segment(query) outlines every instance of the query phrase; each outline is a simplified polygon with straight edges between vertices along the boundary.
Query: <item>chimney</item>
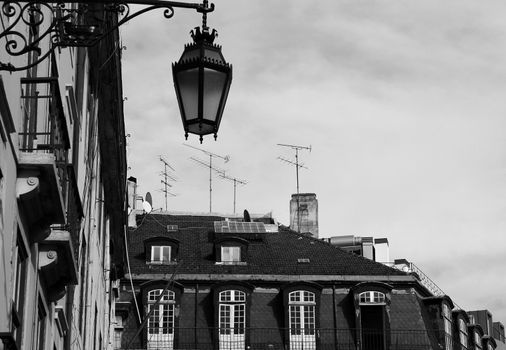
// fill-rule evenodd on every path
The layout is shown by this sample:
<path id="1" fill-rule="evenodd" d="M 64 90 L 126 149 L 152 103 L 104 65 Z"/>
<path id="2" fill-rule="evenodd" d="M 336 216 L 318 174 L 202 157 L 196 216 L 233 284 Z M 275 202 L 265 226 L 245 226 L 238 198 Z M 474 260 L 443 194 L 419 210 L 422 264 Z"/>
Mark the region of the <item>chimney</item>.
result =
<path id="1" fill-rule="evenodd" d="M 389 246 L 388 239 L 386 238 L 377 238 L 379 239 L 374 239 L 375 253 L 375 261 L 377 262 L 384 263 L 388 263 L 390 262 L 389 251 Z"/>
<path id="2" fill-rule="evenodd" d="M 375 250 L 373 237 L 362 237 L 362 256 L 370 260 L 375 261 Z"/>
<path id="3" fill-rule="evenodd" d="M 136 208 L 137 186 L 137 180 L 136 178 L 132 176 L 128 178 L 127 183 L 128 203 L 128 208 L 129 206 L 132 210 Z"/>
<path id="4" fill-rule="evenodd" d="M 302 233 L 310 233 L 314 238 L 318 238 L 318 204 L 315 193 L 302 193 L 300 194 L 292 194 L 290 202 L 290 228 L 295 231 Z"/>

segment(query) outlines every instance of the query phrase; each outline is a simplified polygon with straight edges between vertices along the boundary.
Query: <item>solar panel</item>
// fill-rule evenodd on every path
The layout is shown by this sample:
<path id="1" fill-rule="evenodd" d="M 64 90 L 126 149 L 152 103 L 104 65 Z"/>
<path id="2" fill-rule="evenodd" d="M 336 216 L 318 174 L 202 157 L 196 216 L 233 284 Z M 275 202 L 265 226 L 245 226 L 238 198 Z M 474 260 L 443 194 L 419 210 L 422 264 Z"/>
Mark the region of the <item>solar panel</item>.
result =
<path id="1" fill-rule="evenodd" d="M 260 222 L 248 222 L 226 221 L 215 221 L 214 224 L 215 232 L 218 233 L 266 233 L 266 229 L 264 223 Z"/>

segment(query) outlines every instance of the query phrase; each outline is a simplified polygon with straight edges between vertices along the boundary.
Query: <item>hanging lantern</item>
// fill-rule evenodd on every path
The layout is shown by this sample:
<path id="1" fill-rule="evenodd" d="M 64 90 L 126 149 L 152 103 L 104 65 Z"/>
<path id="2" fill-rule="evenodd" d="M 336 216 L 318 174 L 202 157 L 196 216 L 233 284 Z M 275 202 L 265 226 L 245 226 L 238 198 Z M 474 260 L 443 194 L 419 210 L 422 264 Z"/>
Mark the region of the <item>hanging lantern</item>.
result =
<path id="1" fill-rule="evenodd" d="M 180 60 L 172 65 L 174 83 L 186 138 L 188 137 L 188 133 L 199 135 L 201 144 L 204 135 L 213 134 L 216 139 L 232 78 L 232 66 L 225 61 L 221 51 L 221 47 L 213 43 L 217 33 L 213 29 L 211 33 L 204 23 L 201 31 L 198 27 L 190 33 L 194 42 L 186 45 Z"/>

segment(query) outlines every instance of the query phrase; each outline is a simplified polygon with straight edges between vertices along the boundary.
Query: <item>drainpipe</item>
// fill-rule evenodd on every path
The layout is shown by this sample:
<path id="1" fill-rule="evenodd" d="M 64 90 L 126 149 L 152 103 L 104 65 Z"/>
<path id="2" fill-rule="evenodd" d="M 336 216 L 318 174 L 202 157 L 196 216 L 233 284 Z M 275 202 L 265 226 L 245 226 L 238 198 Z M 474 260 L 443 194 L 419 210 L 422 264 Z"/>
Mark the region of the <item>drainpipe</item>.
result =
<path id="1" fill-rule="evenodd" d="M 338 336 L 337 331 L 338 333 L 337 326 L 337 313 L 336 294 L 336 289 L 334 284 L 332 285 L 333 297 L 333 311 L 334 333 L 334 340 L 335 344 L 334 346 L 337 350 L 338 346 Z"/>
<path id="2" fill-rule="evenodd" d="M 198 307 L 198 299 L 199 285 L 197 282 L 195 289 L 195 293 L 194 320 L 194 349 L 198 349 L 198 334 L 197 327 Z"/>

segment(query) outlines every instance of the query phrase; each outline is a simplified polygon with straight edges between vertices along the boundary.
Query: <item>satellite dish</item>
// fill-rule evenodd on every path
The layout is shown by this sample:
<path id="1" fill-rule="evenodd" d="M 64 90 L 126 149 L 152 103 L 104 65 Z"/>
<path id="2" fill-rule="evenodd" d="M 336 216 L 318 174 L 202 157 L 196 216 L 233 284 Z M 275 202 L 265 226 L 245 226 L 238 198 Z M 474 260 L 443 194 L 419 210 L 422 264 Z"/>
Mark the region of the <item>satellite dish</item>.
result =
<path id="1" fill-rule="evenodd" d="M 149 214 L 152 210 L 152 198 L 150 192 L 147 192 L 145 198 L 145 199 L 142 204 L 144 211 Z"/>
<path id="2" fill-rule="evenodd" d="M 246 210 L 244 210 L 244 222 L 251 222 L 251 219 L 248 211 Z"/>

